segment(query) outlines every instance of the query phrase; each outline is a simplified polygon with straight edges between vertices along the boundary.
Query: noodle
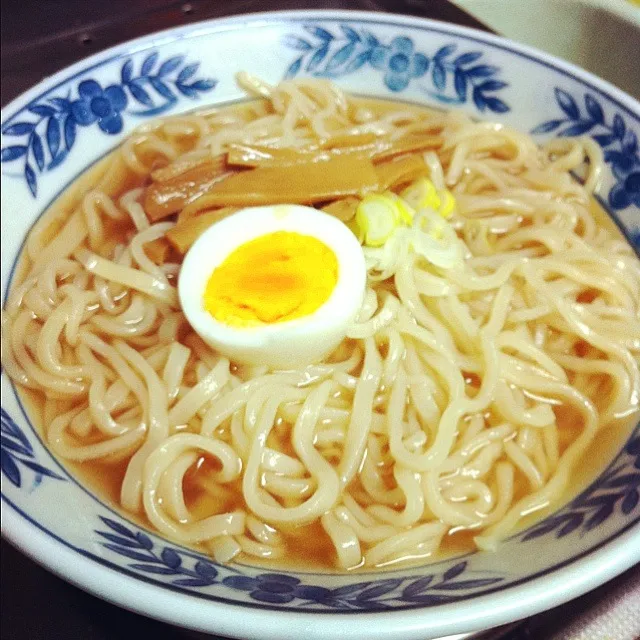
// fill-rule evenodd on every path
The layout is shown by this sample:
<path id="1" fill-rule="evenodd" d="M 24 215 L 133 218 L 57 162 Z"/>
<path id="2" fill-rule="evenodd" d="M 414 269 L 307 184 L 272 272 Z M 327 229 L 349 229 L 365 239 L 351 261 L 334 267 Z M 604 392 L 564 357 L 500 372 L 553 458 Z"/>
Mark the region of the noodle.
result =
<path id="1" fill-rule="evenodd" d="M 241 106 L 173 117 L 145 124 L 118 149 L 79 179 L 32 229 L 23 255 L 25 277 L 13 285 L 2 319 L 2 364 L 14 382 L 42 396 L 45 434 L 52 451 L 65 460 L 125 469 L 118 486 L 120 507 L 146 518 L 160 533 L 178 542 L 204 546 L 219 563 L 245 557 L 280 562 L 302 544 L 329 549 L 324 563 L 343 569 L 384 566 L 438 556 L 456 532 L 471 532 L 476 548 L 491 549 L 525 522 L 527 514 L 557 506 L 565 496 L 578 463 L 601 432 L 636 414 L 640 400 L 640 264 L 628 246 L 595 220 L 590 202 L 603 171 L 601 148 L 589 139 L 559 139 L 539 148 L 529 136 L 492 123 L 477 123 L 460 113 L 436 113 L 406 105 L 357 102 L 329 82 L 307 79 L 273 86 L 243 73 L 238 82 L 256 101 Z M 464 260 L 447 270 L 425 260 L 401 232 L 382 247 L 364 249 L 369 271 L 366 295 L 359 315 L 338 350 L 324 362 L 283 372 L 242 366 L 213 351 L 191 330 L 179 306 L 176 283 L 181 260 L 166 242 L 175 218 L 153 223 L 145 208 L 145 193 L 151 182 L 166 183 L 210 162 L 227 172 L 221 160 L 232 143 L 295 151 L 327 149 L 398 141 L 428 133 L 441 148 L 404 155 L 424 168 L 438 192 L 450 187 L 458 206 L 446 232 L 464 242 Z M 181 210 L 197 216 L 209 207 L 202 193 Z M 348 207 L 336 208 L 347 223 L 357 199 L 351 193 Z M 159 261 L 145 247 L 163 242 Z M 570 172 L 584 170 L 582 185 Z"/>

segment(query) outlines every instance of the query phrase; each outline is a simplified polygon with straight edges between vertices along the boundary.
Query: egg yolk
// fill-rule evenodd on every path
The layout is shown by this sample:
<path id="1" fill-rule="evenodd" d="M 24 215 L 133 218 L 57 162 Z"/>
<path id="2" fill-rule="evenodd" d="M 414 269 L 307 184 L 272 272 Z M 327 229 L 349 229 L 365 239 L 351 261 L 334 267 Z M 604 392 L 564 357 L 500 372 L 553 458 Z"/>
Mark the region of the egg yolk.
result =
<path id="1" fill-rule="evenodd" d="M 278 231 L 257 238 L 238 247 L 214 270 L 207 283 L 204 295 L 204 308 L 218 321 L 233 327 L 246 327 L 283 322 L 312 314 L 328 300 L 338 281 L 338 261 L 332 250 L 317 238 L 293 232 Z"/>

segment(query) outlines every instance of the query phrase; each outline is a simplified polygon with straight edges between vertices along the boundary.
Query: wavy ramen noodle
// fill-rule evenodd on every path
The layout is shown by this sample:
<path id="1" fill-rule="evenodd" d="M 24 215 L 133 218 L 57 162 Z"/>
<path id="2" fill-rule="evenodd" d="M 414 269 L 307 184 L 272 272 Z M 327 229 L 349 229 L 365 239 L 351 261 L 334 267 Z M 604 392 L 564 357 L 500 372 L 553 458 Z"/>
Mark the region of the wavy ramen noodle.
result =
<path id="1" fill-rule="evenodd" d="M 205 547 L 218 560 L 276 559 L 314 553 L 309 540 L 327 551 L 324 563 L 338 568 L 375 567 L 435 556 L 461 531 L 479 549 L 490 549 L 521 525 L 525 515 L 559 504 L 581 457 L 600 434 L 637 412 L 640 392 L 640 264 L 627 243 L 593 217 L 592 196 L 602 169 L 601 151 L 590 139 L 563 139 L 539 148 L 528 135 L 455 112 L 435 112 L 409 105 L 353 99 L 325 80 L 286 81 L 274 87 L 245 75 L 238 78 L 254 102 L 156 120 L 140 127 L 116 150 L 81 177 L 32 229 L 24 251 L 22 279 L 14 283 L 3 317 L 3 366 L 14 381 L 39 396 L 47 444 L 60 458 L 97 469 L 98 477 L 118 469 L 119 504 L 175 542 Z M 210 194 L 231 175 L 244 176 L 253 161 L 291 171 L 291 158 L 333 149 L 371 162 L 390 190 L 398 193 L 408 180 L 424 174 L 439 193 L 448 190 L 457 203 L 450 223 L 464 249 L 463 259 L 451 268 L 437 267 L 401 239 L 366 254 L 371 258 L 366 294 L 359 317 L 336 352 L 324 362 L 282 372 L 238 365 L 210 349 L 190 328 L 178 304 L 176 280 L 184 252 L 202 230 L 241 207 L 242 193 L 226 204 Z M 349 223 L 362 193 L 328 197 L 321 186 L 310 202 Z M 571 175 L 582 170 L 583 184 Z"/>

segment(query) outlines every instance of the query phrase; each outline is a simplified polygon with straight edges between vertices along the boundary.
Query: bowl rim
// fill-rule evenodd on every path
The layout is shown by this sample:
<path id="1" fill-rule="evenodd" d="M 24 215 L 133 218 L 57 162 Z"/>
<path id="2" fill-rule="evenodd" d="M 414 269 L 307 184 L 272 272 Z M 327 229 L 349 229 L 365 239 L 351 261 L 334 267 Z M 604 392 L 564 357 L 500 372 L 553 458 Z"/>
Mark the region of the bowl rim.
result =
<path id="1" fill-rule="evenodd" d="M 479 596 L 463 603 L 438 606 L 438 620 L 420 618 L 421 608 L 379 612 L 361 612 L 357 615 L 331 612 L 296 612 L 249 607 L 244 604 L 201 600 L 186 592 L 170 591 L 119 572 L 97 558 L 79 560 L 77 550 L 44 528 L 15 505 L 2 493 L 2 534 L 11 544 L 40 565 L 74 585 L 120 607 L 169 623 L 200 631 L 268 640 L 305 635 L 312 640 L 339 635 L 349 640 L 362 637 L 362 625 L 367 623 L 367 637 L 372 639 L 424 639 L 426 633 L 439 635 L 482 630 L 531 615 L 541 610 L 564 603 L 609 580 L 640 561 L 640 522 L 636 521 L 595 547 L 564 562 L 542 575 L 504 589 L 498 594 Z M 313 9 L 251 13 L 214 19 L 171 28 L 118 44 L 81 60 L 44 79 L 8 103 L 0 112 L 3 126 L 42 94 L 73 78 L 124 54 L 133 54 L 151 47 L 159 47 L 184 38 L 211 36 L 229 30 L 237 30 L 239 25 L 266 26 L 305 20 L 351 20 L 423 29 L 482 43 L 525 58 L 576 80 L 601 94 L 635 120 L 640 120 L 640 103 L 610 83 L 570 63 L 529 46 L 471 28 L 425 18 L 367 11 Z M 176 620 L 176 611 L 183 611 L 183 620 Z"/>

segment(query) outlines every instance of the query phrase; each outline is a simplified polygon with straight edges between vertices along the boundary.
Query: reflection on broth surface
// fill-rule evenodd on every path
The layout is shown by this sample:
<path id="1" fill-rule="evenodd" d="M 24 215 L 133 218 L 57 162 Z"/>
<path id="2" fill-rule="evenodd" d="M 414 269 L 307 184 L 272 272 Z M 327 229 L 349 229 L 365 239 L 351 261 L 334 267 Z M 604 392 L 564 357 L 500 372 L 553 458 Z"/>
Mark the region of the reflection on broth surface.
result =
<path id="1" fill-rule="evenodd" d="M 598 147 L 585 139 L 553 141 L 540 149 L 529 136 L 498 125 L 401 103 L 350 98 L 330 83 L 302 80 L 271 87 L 243 76 L 242 84 L 270 98 L 149 122 L 71 185 L 31 231 L 3 319 L 3 366 L 20 387 L 31 415 L 51 448 L 92 491 L 170 539 L 210 552 L 217 560 L 342 570 L 393 566 L 496 546 L 500 539 L 548 514 L 581 490 L 607 465 L 638 419 L 640 332 L 640 264 L 593 196 L 601 160 Z M 177 300 L 178 277 L 184 256 L 208 228 L 249 205 L 308 204 L 343 222 L 358 237 L 367 267 L 367 287 L 362 308 L 332 355 L 318 363 L 291 362 L 286 371 L 238 362 L 210 348 L 190 326 Z M 582 169 L 584 185 L 571 176 Z M 294 320 L 304 323 L 315 311 Z"/>

